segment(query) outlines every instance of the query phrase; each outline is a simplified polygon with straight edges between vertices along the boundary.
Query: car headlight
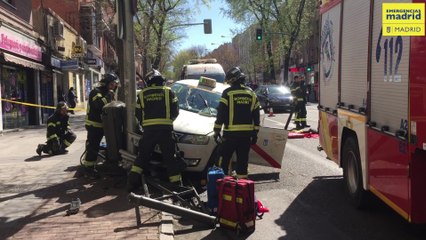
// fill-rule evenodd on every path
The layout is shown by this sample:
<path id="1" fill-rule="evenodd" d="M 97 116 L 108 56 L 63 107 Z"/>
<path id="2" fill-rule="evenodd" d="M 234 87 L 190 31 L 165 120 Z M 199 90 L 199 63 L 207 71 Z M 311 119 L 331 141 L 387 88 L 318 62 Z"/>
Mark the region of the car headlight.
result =
<path id="1" fill-rule="evenodd" d="M 191 135 L 187 134 L 189 135 L 183 135 L 179 140 L 180 143 L 192 144 L 197 145 L 207 145 L 209 141 L 209 137 L 208 136 L 200 135 Z"/>

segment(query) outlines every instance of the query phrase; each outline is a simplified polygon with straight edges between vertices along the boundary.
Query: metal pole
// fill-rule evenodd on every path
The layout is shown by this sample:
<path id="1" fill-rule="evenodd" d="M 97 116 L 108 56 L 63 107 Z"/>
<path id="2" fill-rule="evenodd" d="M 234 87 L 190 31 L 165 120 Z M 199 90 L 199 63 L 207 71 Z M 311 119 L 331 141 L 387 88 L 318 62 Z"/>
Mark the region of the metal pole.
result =
<path id="1" fill-rule="evenodd" d="M 135 119 L 134 110 L 136 99 L 136 92 L 135 69 L 135 62 L 134 39 L 134 27 L 133 16 L 131 13 L 131 1 L 123 1 L 124 7 L 124 28 L 123 51 L 123 59 L 120 60 L 123 61 L 124 70 L 123 72 L 124 78 L 124 86 L 126 109 L 126 114 L 127 118 L 126 122 L 127 130 L 126 136 L 127 140 L 127 151 L 131 153 L 135 152 L 129 133 L 135 132 Z"/>
<path id="2" fill-rule="evenodd" d="M 294 108 L 292 108 L 291 113 L 290 113 L 285 125 L 284 129 L 287 130 L 288 130 L 288 127 L 291 120 L 294 112 Z"/>
<path id="3" fill-rule="evenodd" d="M 134 203 L 135 203 L 154 209 L 171 213 L 178 216 L 187 217 L 197 221 L 203 222 L 209 224 L 213 229 L 216 224 L 216 217 L 203 213 L 185 208 L 171 204 L 166 203 L 147 197 L 141 195 L 137 195 L 133 193 L 129 193 L 129 200 Z"/>

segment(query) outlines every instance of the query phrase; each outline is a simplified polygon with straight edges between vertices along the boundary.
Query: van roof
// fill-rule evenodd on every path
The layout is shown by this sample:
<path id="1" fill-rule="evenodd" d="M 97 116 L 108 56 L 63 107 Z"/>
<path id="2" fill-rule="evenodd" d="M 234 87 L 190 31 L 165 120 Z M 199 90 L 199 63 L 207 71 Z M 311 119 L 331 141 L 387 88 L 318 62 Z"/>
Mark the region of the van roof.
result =
<path id="1" fill-rule="evenodd" d="M 215 64 L 202 64 L 188 65 L 186 66 L 187 70 L 187 74 L 191 74 L 191 75 L 195 74 L 199 74 L 220 73 L 224 73 L 224 71 L 221 65 L 217 63 L 213 63 Z"/>
<path id="2" fill-rule="evenodd" d="M 189 64 L 202 64 L 213 63 L 217 63 L 217 60 L 214 58 L 210 58 L 208 59 L 193 59 L 189 60 Z"/>

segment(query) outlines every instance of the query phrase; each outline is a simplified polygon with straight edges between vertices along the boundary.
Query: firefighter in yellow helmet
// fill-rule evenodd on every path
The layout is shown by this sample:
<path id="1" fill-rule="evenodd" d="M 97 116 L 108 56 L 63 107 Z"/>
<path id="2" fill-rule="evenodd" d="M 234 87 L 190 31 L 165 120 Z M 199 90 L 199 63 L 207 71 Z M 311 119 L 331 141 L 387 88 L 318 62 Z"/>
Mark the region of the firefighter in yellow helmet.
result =
<path id="1" fill-rule="evenodd" d="M 184 168 L 177 163 L 175 156 L 176 152 L 175 141 L 173 137 L 173 122 L 177 117 L 179 113 L 178 100 L 170 87 L 164 85 L 166 80 L 159 71 L 153 69 L 145 78 L 147 86 L 139 92 L 136 105 L 135 114 L 143 130 L 143 135 L 139 145 L 139 154 L 132 167 L 128 177 L 127 188 L 127 192 L 133 192 L 141 187 L 141 175 L 143 171 L 147 170 L 147 166 L 156 145 L 159 145 L 163 159 L 166 163 L 167 167 L 167 174 L 171 183 L 181 184 L 181 172 Z"/>
<path id="2" fill-rule="evenodd" d="M 90 92 L 89 96 L 89 100 L 87 106 L 87 113 L 85 123 L 85 127 L 87 131 L 86 150 L 87 151 L 85 157 L 82 162 L 87 174 L 94 176 L 96 176 L 95 164 L 97 159 L 100 143 L 104 135 L 103 124 L 101 116 L 103 107 L 114 99 L 114 92 L 118 86 L 119 82 L 117 75 L 113 73 L 106 73 L 100 81 L 100 86 L 95 88 Z"/>
<path id="3" fill-rule="evenodd" d="M 43 153 L 52 155 L 63 154 L 68 152 L 66 149 L 76 140 L 76 136 L 71 130 L 69 123 L 68 107 L 65 102 L 62 101 L 57 104 L 55 112 L 48 118 L 47 123 L 47 140 L 46 144 L 39 144 L 36 151 L 39 156 Z"/>
<path id="4" fill-rule="evenodd" d="M 218 163 L 222 168 L 226 174 L 229 174 L 229 168 L 230 160 L 234 152 L 236 152 L 237 160 L 235 170 L 238 178 L 247 178 L 248 158 L 250 146 L 256 143 L 257 139 L 257 134 L 259 130 L 260 118 L 260 106 L 256 94 L 249 88 L 244 85 L 245 80 L 245 76 L 239 67 L 232 67 L 226 74 L 225 81 L 232 86 L 225 89 L 219 103 L 217 116 L 214 127 L 214 136 L 217 142 L 223 125 L 223 146 L 221 156 Z"/>

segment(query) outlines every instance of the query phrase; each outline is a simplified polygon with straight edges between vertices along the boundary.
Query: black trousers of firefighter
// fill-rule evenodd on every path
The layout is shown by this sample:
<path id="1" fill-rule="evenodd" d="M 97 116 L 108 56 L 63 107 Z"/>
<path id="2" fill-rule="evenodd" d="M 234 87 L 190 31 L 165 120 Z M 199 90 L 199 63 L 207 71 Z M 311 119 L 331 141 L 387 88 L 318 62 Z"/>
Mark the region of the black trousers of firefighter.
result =
<path id="1" fill-rule="evenodd" d="M 228 175 L 229 169 L 230 159 L 235 151 L 237 159 L 235 169 L 236 173 L 241 177 L 247 177 L 248 162 L 249 154 L 251 143 L 251 137 L 232 137 L 226 136 L 223 143 L 221 156 L 219 160 L 219 166 L 223 169 L 225 174 Z"/>
<path id="2" fill-rule="evenodd" d="M 307 114 L 306 105 L 304 101 L 298 101 L 295 107 L 295 120 L 296 126 L 298 126 L 302 127 L 306 125 L 306 118 Z"/>
<path id="3" fill-rule="evenodd" d="M 139 141 L 139 150 L 138 157 L 135 162 L 135 165 L 146 171 L 149 167 L 149 162 L 151 158 L 154 151 L 156 145 L 158 144 L 160 148 L 162 155 L 163 160 L 167 167 L 167 173 L 170 182 L 180 182 L 181 178 L 181 171 L 175 158 L 176 149 L 175 142 L 172 131 L 168 130 L 145 130 L 143 134 L 143 138 Z"/>
<path id="4" fill-rule="evenodd" d="M 86 150 L 87 150 L 85 158 L 84 165 L 86 167 L 94 167 L 96 162 L 99 150 L 100 143 L 104 135 L 104 131 L 103 128 L 101 128 L 90 126 L 86 126 L 87 134 Z"/>
<path id="5" fill-rule="evenodd" d="M 59 138 L 60 139 L 56 138 L 48 140 L 46 144 L 42 146 L 42 152 L 48 154 L 52 155 L 61 154 L 66 152 L 65 149 L 69 147 L 76 139 L 77 136 L 71 131 L 67 131 L 64 135 L 58 136 Z"/>

